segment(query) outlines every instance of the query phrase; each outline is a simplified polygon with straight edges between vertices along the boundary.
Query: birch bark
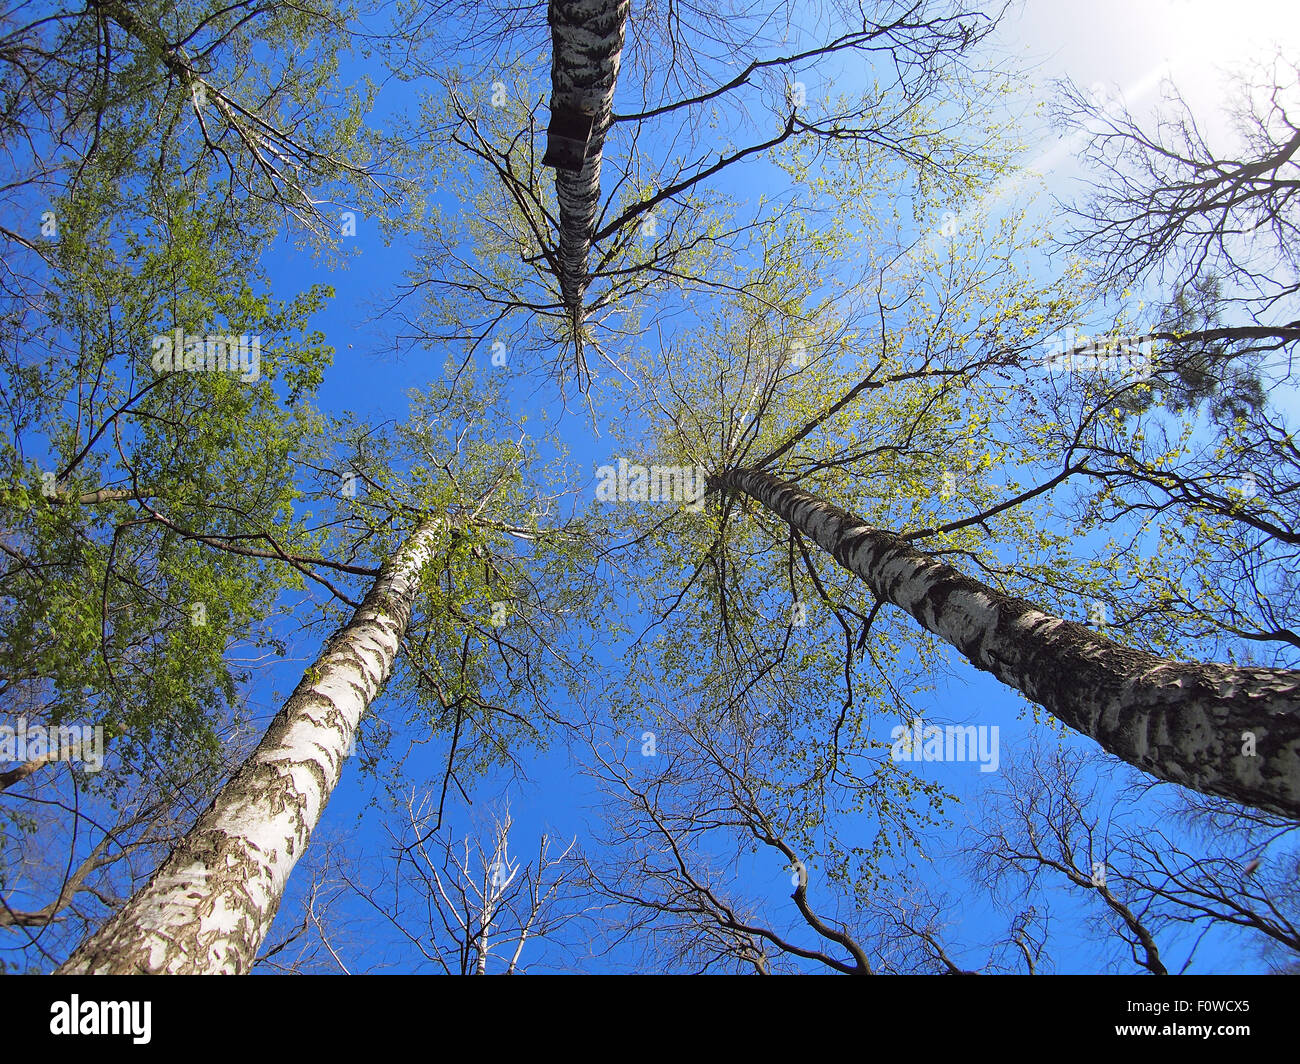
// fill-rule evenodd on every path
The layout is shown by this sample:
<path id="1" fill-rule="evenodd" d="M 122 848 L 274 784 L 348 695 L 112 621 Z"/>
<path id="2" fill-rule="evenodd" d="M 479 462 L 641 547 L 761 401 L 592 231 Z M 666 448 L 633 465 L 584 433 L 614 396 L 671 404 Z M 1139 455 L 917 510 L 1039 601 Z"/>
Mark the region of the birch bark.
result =
<path id="1" fill-rule="evenodd" d="M 559 206 L 559 240 L 560 282 L 563 301 L 579 322 L 588 280 L 588 262 L 600 198 L 600 174 L 604 139 L 609 128 L 630 0 L 550 0 L 548 12 L 553 48 L 551 109 L 577 111 L 594 117 L 585 163 L 580 171 L 556 170 L 556 187 Z"/>
<path id="2" fill-rule="evenodd" d="M 735 468 L 713 480 L 712 486 L 748 495 L 820 545 L 843 567 L 863 579 L 878 598 L 906 610 L 926 629 L 946 640 L 975 666 L 998 677 L 1113 754 L 1156 777 L 1288 817 L 1300 818 L 1300 671 L 1181 662 L 1120 645 L 1079 624 L 1056 617 L 979 582 L 847 512 L 769 474 Z"/>
<path id="3" fill-rule="evenodd" d="M 259 745 L 152 877 L 98 932 L 87 939 L 57 971 L 61 974 L 243 974 L 250 968 L 274 918 L 292 868 L 302 854 L 335 785 L 363 714 L 390 676 L 401 639 L 410 619 L 422 569 L 433 552 L 444 519 L 424 521 L 385 565 L 347 625 L 327 645 L 268 728 Z"/>

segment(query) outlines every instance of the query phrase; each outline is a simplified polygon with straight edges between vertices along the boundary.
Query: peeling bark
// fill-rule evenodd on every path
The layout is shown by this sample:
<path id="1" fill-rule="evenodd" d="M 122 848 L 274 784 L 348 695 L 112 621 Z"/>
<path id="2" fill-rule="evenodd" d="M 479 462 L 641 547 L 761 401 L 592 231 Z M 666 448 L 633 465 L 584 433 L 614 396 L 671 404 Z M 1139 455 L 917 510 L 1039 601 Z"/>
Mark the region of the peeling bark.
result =
<path id="1" fill-rule="evenodd" d="M 553 47 L 551 112 L 574 111 L 594 118 L 584 164 L 580 171 L 556 170 L 556 187 L 559 206 L 559 280 L 564 303 L 580 324 L 584 296 L 589 280 L 587 268 L 600 198 L 600 174 L 604 140 L 611 121 L 614 94 L 631 0 L 549 0 L 548 15 Z"/>
<path id="2" fill-rule="evenodd" d="M 58 970 L 60 974 L 240 974 L 248 972 L 276 914 L 287 880 L 341 775 L 342 766 L 362 716 L 390 676 L 401 638 L 409 622 L 421 571 L 431 554 L 444 521 L 437 517 L 422 524 L 384 566 L 350 621 L 327 645 L 268 728 L 259 745 L 152 877 L 103 928 L 86 940 Z"/>
<path id="3" fill-rule="evenodd" d="M 841 566 L 863 579 L 878 598 L 908 611 L 924 628 L 946 640 L 974 665 L 1018 690 L 1066 724 L 1097 741 L 1103 748 L 1153 776 L 1287 817 L 1300 818 L 1300 671 L 1181 662 L 1117 644 L 1080 624 L 1049 615 L 1030 604 L 981 583 L 845 511 L 769 474 L 736 468 L 714 479 L 710 486 L 748 495 L 825 549 Z"/>

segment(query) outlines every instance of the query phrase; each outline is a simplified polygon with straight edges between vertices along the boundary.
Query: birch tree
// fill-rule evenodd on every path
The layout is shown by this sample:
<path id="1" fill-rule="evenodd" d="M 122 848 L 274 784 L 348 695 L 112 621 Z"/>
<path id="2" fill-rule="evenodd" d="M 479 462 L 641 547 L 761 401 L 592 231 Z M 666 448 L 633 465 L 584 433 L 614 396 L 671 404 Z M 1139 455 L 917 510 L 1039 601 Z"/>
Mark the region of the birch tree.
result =
<path id="1" fill-rule="evenodd" d="M 593 768 L 614 794 L 609 864 L 598 871 L 601 883 L 626 906 L 628 937 L 675 970 L 762 970 L 826 963 L 832 970 L 949 971 L 941 952 L 960 970 L 1019 970 L 1037 963 L 1037 926 L 1021 925 L 1031 961 L 1011 939 L 995 958 L 949 952 L 948 904 L 905 880 L 906 869 L 931 860 L 931 829 L 961 812 L 948 782 L 890 757 L 890 726 L 926 711 L 969 720 L 969 707 L 933 696 L 944 667 L 944 647 L 907 617 L 877 606 L 781 520 L 745 498 L 697 509 L 635 487 L 630 474 L 626 491 L 596 509 L 610 523 L 609 578 L 636 589 L 639 622 L 621 649 L 628 676 L 608 693 L 612 752 Z M 929 531 L 954 523 L 952 494 L 942 495 L 945 469 L 977 511 L 972 521 L 936 535 L 940 548 L 991 568 L 1000 562 L 992 542 L 1011 544 L 1024 581 L 1066 584 L 1071 562 L 1011 500 L 1028 493 L 996 478 L 1019 454 L 1000 445 L 1009 379 L 1034 353 L 1033 332 L 1068 318 L 1074 281 L 1042 286 L 1018 273 L 1031 241 L 1009 224 L 995 239 L 974 234 L 934 244 L 933 256 L 879 287 L 876 254 L 887 262 L 897 252 L 885 219 L 880 232 L 826 241 L 822 227 L 775 228 L 741 295 L 714 306 L 708 327 L 643 352 L 632 383 L 610 385 L 606 402 L 623 401 L 636 413 L 612 439 L 605 462 L 637 469 L 714 469 L 752 457 L 819 481 L 840 498 L 857 499 L 879 523 Z M 817 876 L 803 899 L 815 922 L 787 903 L 795 874 L 773 863 L 784 847 Z M 771 894 L 733 883 L 741 875 L 767 875 Z M 861 265 L 861 283 L 836 285 L 846 260 Z"/>
<path id="2" fill-rule="evenodd" d="M 475 189 L 473 209 L 439 214 L 404 297 L 427 299 L 441 328 L 417 337 L 458 342 L 508 358 L 525 343 L 548 350 L 550 376 L 589 388 L 586 348 L 617 364 L 605 348 L 646 327 L 643 311 L 668 320 L 694 292 L 728 293 L 737 282 L 732 266 L 753 251 L 752 237 L 800 210 L 779 183 L 756 205 L 733 201 L 716 188 L 723 176 L 768 162 L 821 177 L 823 165 L 859 173 L 849 188 L 866 195 L 862 175 L 890 162 L 912 168 L 919 188 L 918 206 L 979 184 L 998 171 L 997 123 L 982 121 L 957 137 L 942 114 L 949 105 L 983 113 L 981 101 L 1005 90 L 1007 77 L 971 74 L 965 62 L 996 23 L 996 17 L 886 3 L 861 12 L 827 12 L 828 23 L 844 31 L 828 40 L 821 29 L 778 41 L 759 31 L 722 57 L 699 53 L 689 62 L 692 91 L 679 99 L 663 99 L 663 84 L 644 84 L 635 109 L 595 123 L 581 171 L 556 170 L 557 200 L 539 175 L 544 157 L 534 142 L 543 130 L 529 56 L 484 70 L 467 64 L 452 75 L 437 75 L 444 98 L 428 100 L 412 130 L 450 127 L 452 142 L 467 158 L 439 158 L 438 183 L 443 190 Z M 566 31 L 554 31 L 551 160 L 580 110 L 568 110 Z M 722 150 L 668 157 L 655 146 L 693 141 L 712 115 L 728 140 Z M 592 55 L 610 56 L 622 8 L 611 4 L 599 38 L 583 38 Z M 881 92 L 866 88 L 835 65 L 849 58 L 880 66 Z M 613 92 L 614 64 L 604 59 L 581 76 Z M 587 120 L 609 104 L 603 95 L 586 102 L 577 143 L 586 143 Z M 824 79 L 818 96 L 795 103 L 802 77 Z M 655 38 L 665 13 L 651 8 L 644 34 Z M 423 151 L 411 167 L 429 174 L 429 156 Z M 635 9 L 627 17 L 627 34 L 640 33 Z M 547 330 L 543 343 L 529 329 L 539 324 Z M 583 313 L 573 316 L 579 285 Z M 738 75 L 733 65 L 742 58 L 750 61 Z"/>
<path id="3" fill-rule="evenodd" d="M 1300 816 L 1300 674 L 1289 670 L 1178 662 L 1117 644 L 1081 625 L 1051 615 L 965 575 L 845 511 L 771 475 L 746 469 L 730 469 L 712 478 L 712 488 L 749 496 L 813 541 L 845 568 L 863 580 L 877 601 L 904 609 L 929 631 L 944 638 L 978 668 L 988 671 L 1120 758 L 1160 778 L 1286 816 Z"/>
<path id="4" fill-rule="evenodd" d="M 588 263 L 601 193 L 600 180 L 604 141 L 612 120 L 614 94 L 631 0 L 548 0 L 548 18 L 553 42 L 551 122 L 544 164 L 556 167 L 556 197 L 559 208 L 557 254 L 562 299 L 574 322 L 574 335 L 579 335 L 588 278 Z"/>
<path id="5" fill-rule="evenodd" d="M 539 543 L 568 533 L 538 528 L 538 510 L 510 509 L 521 497 L 520 444 L 480 451 L 465 441 L 487 429 L 462 426 L 443 442 L 447 457 L 424 456 L 441 477 L 422 464 L 405 472 L 419 507 L 406 507 L 399 496 L 387 501 L 400 512 L 423 514 L 387 557 L 355 611 L 326 644 L 248 758 L 149 881 L 101 930 L 84 942 L 59 970 L 63 972 L 248 972 L 277 912 L 290 872 L 300 858 L 341 773 L 364 714 L 391 678 L 403 643 L 409 644 L 411 676 L 429 702 L 454 715 L 452 757 L 461 728 L 484 728 L 497 707 L 490 701 L 489 653 L 507 662 L 506 692 L 542 693 L 548 667 L 511 645 L 506 610 L 518 612 L 515 624 L 535 625 L 567 600 L 564 594 L 528 619 L 534 585 L 511 575 L 520 565 L 493 553 L 512 536 Z M 468 464 L 457 471 L 451 463 L 465 445 Z M 420 446 L 429 446 L 427 429 L 411 434 Z M 419 612 L 419 631 L 412 631 L 412 612 Z M 498 712 L 510 716 L 508 702 Z"/>
<path id="6" fill-rule="evenodd" d="M 258 747 L 150 879 L 103 928 L 81 945 L 58 971 L 68 974 L 244 973 L 251 965 L 276 913 L 290 872 L 303 851 L 339 776 L 363 712 L 388 679 L 419 588 L 422 571 L 434 549 L 443 522 L 435 517 L 417 527 L 399 552 L 385 564 L 348 625 L 332 639 L 268 729 Z"/>

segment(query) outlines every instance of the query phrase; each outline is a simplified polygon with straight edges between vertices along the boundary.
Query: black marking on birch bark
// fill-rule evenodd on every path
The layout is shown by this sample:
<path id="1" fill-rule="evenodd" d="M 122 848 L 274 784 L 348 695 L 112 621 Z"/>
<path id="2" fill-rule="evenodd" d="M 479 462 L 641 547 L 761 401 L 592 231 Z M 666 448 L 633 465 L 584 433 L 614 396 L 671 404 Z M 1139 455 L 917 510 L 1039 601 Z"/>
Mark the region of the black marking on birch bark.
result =
<path id="1" fill-rule="evenodd" d="M 1293 818 L 1300 818 L 1300 674 L 1295 671 L 1174 661 L 1118 644 L 1077 623 L 1052 616 L 1025 601 L 985 585 L 845 511 L 768 474 L 736 468 L 714 479 L 714 485 L 749 495 L 823 547 L 842 567 L 863 579 L 877 597 L 909 612 L 920 624 L 958 649 L 971 663 L 1017 689 L 1070 726 L 1094 739 L 1110 752 L 1160 778 Z M 1254 734 L 1256 757 L 1242 755 L 1242 734 Z"/>

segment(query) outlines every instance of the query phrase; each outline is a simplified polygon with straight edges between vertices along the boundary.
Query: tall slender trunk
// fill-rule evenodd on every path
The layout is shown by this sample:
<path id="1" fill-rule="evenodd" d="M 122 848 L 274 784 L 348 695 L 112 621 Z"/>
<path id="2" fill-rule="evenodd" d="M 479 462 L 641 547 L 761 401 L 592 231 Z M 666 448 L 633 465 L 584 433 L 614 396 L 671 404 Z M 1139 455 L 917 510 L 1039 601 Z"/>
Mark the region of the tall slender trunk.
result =
<path id="1" fill-rule="evenodd" d="M 553 46 L 551 113 L 574 112 L 591 117 L 593 121 L 584 161 L 580 170 L 556 169 L 556 185 L 559 208 L 559 240 L 560 282 L 563 301 L 579 323 L 588 277 L 588 261 L 600 198 L 600 174 L 604 139 L 609 128 L 630 0 L 550 0 L 547 11 Z"/>
<path id="2" fill-rule="evenodd" d="M 485 895 L 479 916 L 480 920 L 480 933 L 476 948 L 476 964 L 475 971 L 477 975 L 485 975 L 487 971 L 487 964 L 490 951 L 490 939 L 492 922 L 494 918 L 494 906 L 490 895 Z M 494 887 L 487 888 L 494 891 Z"/>
<path id="3" fill-rule="evenodd" d="M 292 868 L 302 854 L 335 785 L 363 713 L 390 676 L 398 647 L 409 621 L 422 570 L 433 550 L 444 519 L 434 518 L 421 524 L 385 565 L 350 621 L 327 645 L 268 728 L 257 748 L 146 884 L 98 932 L 87 939 L 58 970 L 62 974 L 203 973 L 241 974 L 249 970 L 274 918 Z"/>
<path id="4" fill-rule="evenodd" d="M 922 626 L 957 648 L 976 667 L 992 673 L 1113 754 L 1156 777 L 1288 817 L 1300 818 L 1300 671 L 1179 662 L 1120 645 L 1079 624 L 1055 617 L 979 582 L 847 512 L 769 474 L 735 468 L 713 479 L 711 486 L 747 494 L 824 548 L 841 566 L 863 579 L 878 598 L 908 611 Z"/>

